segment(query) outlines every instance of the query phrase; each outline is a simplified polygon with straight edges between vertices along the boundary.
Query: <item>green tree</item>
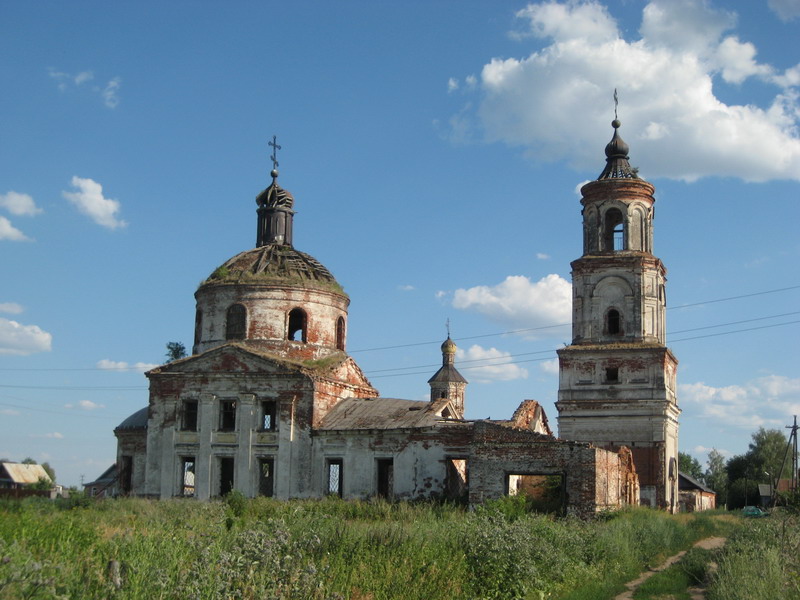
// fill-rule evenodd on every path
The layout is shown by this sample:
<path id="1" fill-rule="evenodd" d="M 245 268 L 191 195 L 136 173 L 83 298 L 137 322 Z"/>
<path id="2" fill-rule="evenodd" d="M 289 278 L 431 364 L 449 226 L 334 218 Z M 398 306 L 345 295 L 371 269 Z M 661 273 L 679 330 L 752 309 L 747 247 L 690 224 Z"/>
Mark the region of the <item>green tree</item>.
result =
<path id="1" fill-rule="evenodd" d="M 165 345 L 167 349 L 166 356 L 169 362 L 184 358 L 187 356 L 186 349 L 182 342 L 169 342 Z"/>
<path id="2" fill-rule="evenodd" d="M 687 453 L 679 452 L 679 471 L 703 483 L 704 475 L 701 465 L 698 460 Z"/>
<path id="3" fill-rule="evenodd" d="M 750 460 L 753 472 L 748 474 L 760 482 L 767 482 L 770 478 L 774 480 L 778 476 L 787 446 L 787 440 L 783 432 L 777 429 L 765 429 L 761 426 L 752 436 L 752 440 L 747 454 Z M 784 475 L 788 472 L 784 469 Z"/>
<path id="4" fill-rule="evenodd" d="M 727 501 L 727 474 L 725 460 L 721 452 L 714 448 L 708 453 L 707 468 L 704 475 L 704 480 L 706 484 L 717 493 L 717 505 L 722 507 Z"/>
<path id="5" fill-rule="evenodd" d="M 33 465 L 38 464 L 36 460 L 35 460 L 30 457 L 27 457 L 21 461 L 21 464 L 28 464 Z"/>
<path id="6" fill-rule="evenodd" d="M 50 466 L 48 462 L 44 462 L 40 464 L 42 467 L 48 475 L 53 483 L 57 482 L 56 481 L 56 475 L 54 469 Z"/>

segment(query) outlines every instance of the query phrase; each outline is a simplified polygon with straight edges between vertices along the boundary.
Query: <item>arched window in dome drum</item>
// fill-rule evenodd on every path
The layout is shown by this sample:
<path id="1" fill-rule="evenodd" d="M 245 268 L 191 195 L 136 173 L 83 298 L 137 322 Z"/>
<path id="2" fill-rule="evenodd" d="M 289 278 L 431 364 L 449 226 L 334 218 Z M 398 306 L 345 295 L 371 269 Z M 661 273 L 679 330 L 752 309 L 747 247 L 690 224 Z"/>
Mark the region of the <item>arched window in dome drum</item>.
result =
<path id="1" fill-rule="evenodd" d="M 196 346 L 200 343 L 202 330 L 202 310 L 198 309 L 196 311 L 195 327 L 194 336 L 194 346 Z"/>
<path id="2" fill-rule="evenodd" d="M 226 322 L 226 339 L 230 340 L 245 339 L 246 327 L 246 310 L 244 306 L 240 304 L 234 304 L 229 307 L 227 311 Z"/>
<path id="3" fill-rule="evenodd" d="M 336 324 L 336 349 L 344 352 L 345 346 L 345 323 L 343 317 L 338 317 Z"/>
<path id="4" fill-rule="evenodd" d="M 302 308 L 294 308 L 289 312 L 288 319 L 287 339 L 291 341 L 300 341 L 306 344 L 307 340 L 307 314 Z"/>

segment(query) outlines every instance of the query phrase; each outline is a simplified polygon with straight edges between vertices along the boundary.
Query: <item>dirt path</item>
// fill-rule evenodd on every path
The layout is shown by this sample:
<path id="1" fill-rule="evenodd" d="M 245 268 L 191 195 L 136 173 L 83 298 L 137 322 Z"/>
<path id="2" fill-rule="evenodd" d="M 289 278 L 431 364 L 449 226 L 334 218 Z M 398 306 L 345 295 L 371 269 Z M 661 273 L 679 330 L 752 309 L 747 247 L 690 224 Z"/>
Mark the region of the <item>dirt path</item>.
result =
<path id="1" fill-rule="evenodd" d="M 613 600 L 633 600 L 633 594 L 642 584 L 655 574 L 665 570 L 680 560 L 686 553 L 686 551 L 682 551 L 665 560 L 662 564 L 640 574 L 638 578 L 625 584 L 626 591 L 616 596 Z M 721 537 L 710 537 L 696 542 L 694 546 L 702 549 L 709 550 L 720 548 L 725 544 L 727 538 Z M 689 588 L 689 590 L 692 600 L 703 600 L 705 597 L 705 589 L 698 587 Z"/>

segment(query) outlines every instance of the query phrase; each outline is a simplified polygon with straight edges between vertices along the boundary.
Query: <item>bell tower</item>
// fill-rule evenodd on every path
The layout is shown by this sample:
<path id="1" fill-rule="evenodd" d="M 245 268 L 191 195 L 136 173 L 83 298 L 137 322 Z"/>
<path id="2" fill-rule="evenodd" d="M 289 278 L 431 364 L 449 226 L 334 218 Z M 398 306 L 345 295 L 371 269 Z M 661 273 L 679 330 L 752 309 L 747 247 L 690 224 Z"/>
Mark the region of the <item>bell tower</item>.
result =
<path id="1" fill-rule="evenodd" d="M 572 262 L 573 298 L 572 343 L 558 351 L 560 377 L 557 403 L 559 435 L 563 439 L 588 442 L 613 451 L 624 445 L 631 449 L 641 485 L 641 503 L 673 511 L 678 509 L 678 409 L 676 394 L 677 360 L 667 347 L 665 334 L 666 270 L 660 259 L 653 255 L 654 186 L 640 178 L 629 162 L 629 148 L 619 135 L 620 121 L 615 118 L 613 138 L 606 147 L 606 165 L 598 179 L 582 186 L 583 256 Z"/>

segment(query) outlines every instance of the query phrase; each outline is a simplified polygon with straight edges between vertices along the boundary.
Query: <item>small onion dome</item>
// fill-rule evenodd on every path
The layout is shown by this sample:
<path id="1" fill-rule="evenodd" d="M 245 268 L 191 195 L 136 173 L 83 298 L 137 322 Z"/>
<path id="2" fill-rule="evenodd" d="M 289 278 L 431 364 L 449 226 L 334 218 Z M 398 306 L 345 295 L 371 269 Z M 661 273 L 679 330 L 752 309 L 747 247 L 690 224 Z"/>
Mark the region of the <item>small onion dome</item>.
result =
<path id="1" fill-rule="evenodd" d="M 448 336 L 441 346 L 441 350 L 443 354 L 452 354 L 452 355 L 456 354 L 457 347 L 450 337 Z"/>
<path id="2" fill-rule="evenodd" d="M 629 164 L 629 145 L 618 135 L 618 130 L 621 125 L 620 120 L 614 119 L 612 125 L 614 132 L 612 139 L 605 147 L 606 160 L 607 164 L 603 171 L 598 178 L 598 180 L 620 178 L 638 178 L 637 171 Z"/>
<path id="3" fill-rule="evenodd" d="M 281 207 L 291 209 L 294 203 L 294 199 L 291 193 L 279 186 L 277 182 L 278 171 L 274 169 L 271 173 L 273 180 L 271 184 L 256 197 L 256 203 L 261 207 L 274 208 Z"/>

